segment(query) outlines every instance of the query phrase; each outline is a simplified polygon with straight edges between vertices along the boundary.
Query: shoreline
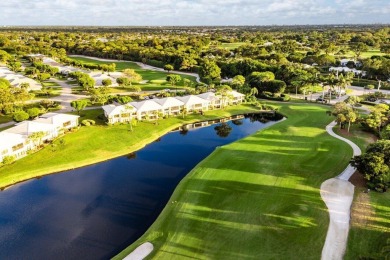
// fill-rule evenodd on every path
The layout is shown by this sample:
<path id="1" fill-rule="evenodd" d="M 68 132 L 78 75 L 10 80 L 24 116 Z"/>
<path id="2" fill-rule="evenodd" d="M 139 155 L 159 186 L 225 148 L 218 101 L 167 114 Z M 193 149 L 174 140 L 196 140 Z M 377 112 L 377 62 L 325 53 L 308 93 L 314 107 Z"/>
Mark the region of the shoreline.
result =
<path id="1" fill-rule="evenodd" d="M 194 119 L 181 123 L 177 123 L 170 126 L 157 133 L 153 134 L 149 137 L 143 140 L 139 143 L 132 145 L 128 150 L 122 151 L 116 153 L 112 153 L 104 158 L 94 158 L 90 160 L 86 160 L 78 162 L 71 162 L 58 168 L 53 171 L 49 169 L 45 171 L 41 171 L 44 173 L 38 173 L 27 178 L 22 178 L 14 182 L 4 185 L 0 185 L 0 191 L 5 190 L 13 186 L 30 180 L 39 178 L 50 175 L 62 173 L 66 171 L 77 169 L 88 166 L 114 159 L 123 156 L 127 154 L 136 152 L 155 141 L 156 140 L 178 128 L 185 125 L 192 124 L 209 120 L 213 120 L 227 118 L 232 116 L 250 114 L 258 114 L 270 111 L 252 111 L 251 113 L 248 108 L 249 112 L 234 113 L 230 113 L 230 115 L 212 117 L 206 120 L 200 119 L 201 118 Z M 47 148 L 47 146 L 41 150 L 36 152 L 38 153 Z M 112 127 L 111 125 L 106 127 Z M 14 162 L 17 163 L 18 161 Z"/>

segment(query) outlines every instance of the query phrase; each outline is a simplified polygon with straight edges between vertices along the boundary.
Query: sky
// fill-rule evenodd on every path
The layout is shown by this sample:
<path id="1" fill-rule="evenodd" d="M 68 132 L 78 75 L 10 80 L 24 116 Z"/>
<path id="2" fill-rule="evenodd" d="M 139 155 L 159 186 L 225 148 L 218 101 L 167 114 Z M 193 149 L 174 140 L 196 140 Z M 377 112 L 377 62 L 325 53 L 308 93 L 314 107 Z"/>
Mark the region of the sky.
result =
<path id="1" fill-rule="evenodd" d="M 19 25 L 74 25 L 109 26 L 157 26 L 172 25 L 177 26 L 218 25 L 272 25 L 343 24 L 390 23 L 390 0 L 385 0 L 0 0 L 0 26 Z"/>

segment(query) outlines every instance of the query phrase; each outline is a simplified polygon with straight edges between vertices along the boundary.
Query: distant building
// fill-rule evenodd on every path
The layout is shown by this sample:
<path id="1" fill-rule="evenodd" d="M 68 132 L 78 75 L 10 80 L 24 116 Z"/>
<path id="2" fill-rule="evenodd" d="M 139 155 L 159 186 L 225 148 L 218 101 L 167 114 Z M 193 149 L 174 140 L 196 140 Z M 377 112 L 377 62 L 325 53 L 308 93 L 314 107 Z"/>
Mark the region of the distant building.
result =
<path id="1" fill-rule="evenodd" d="M 354 69 L 351 69 L 347 67 L 330 67 L 329 70 L 330 72 L 334 71 L 342 73 L 346 73 L 350 72 L 354 73 L 355 76 L 364 76 L 362 77 L 366 76 L 366 71 L 359 70 L 352 68 Z"/>
<path id="2" fill-rule="evenodd" d="M 21 83 L 26 83 L 30 84 L 28 90 L 39 90 L 42 88 L 42 84 L 30 78 L 26 77 L 23 75 L 17 73 L 10 70 L 6 67 L 0 67 L 0 78 L 2 78 L 8 80 L 13 87 L 20 87 Z"/>

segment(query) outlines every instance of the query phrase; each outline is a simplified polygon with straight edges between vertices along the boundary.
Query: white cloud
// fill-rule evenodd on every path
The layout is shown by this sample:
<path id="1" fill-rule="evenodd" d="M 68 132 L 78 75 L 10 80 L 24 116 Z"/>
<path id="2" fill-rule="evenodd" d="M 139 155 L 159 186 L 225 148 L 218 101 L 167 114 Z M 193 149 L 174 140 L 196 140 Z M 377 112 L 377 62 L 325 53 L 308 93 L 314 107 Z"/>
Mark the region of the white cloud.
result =
<path id="1" fill-rule="evenodd" d="M 0 25 L 211 25 L 298 24 L 347 23 L 363 23 L 376 22 L 389 23 L 390 5 L 389 0 L 356 0 L 352 1 L 338 0 L 216 0 L 76 0 L 2 0 L 0 4 L 1 15 L 0 20 Z"/>

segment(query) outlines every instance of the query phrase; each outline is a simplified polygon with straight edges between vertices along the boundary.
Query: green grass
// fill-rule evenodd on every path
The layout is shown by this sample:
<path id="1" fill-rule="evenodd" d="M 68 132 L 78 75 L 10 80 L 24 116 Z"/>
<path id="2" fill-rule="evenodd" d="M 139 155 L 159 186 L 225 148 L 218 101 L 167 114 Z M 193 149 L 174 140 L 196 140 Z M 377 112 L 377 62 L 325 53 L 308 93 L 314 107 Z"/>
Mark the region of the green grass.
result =
<path id="1" fill-rule="evenodd" d="M 62 137 L 67 144 L 63 147 L 56 147 L 54 152 L 50 145 L 35 153 L 27 156 L 17 161 L 13 164 L 0 168 L 0 187 L 5 187 L 21 181 L 48 174 L 91 164 L 110 159 L 133 152 L 184 123 L 228 116 L 257 110 L 251 106 L 247 105 L 240 105 L 227 108 L 226 110 L 221 110 L 207 111 L 204 116 L 198 115 L 188 115 L 184 120 L 180 117 L 160 120 L 158 126 L 151 122 L 146 122 L 140 123 L 135 127 L 133 132 L 129 131 L 129 125 L 106 126 L 103 121 L 97 117 L 103 114 L 102 110 L 89 110 L 80 112 L 84 116 L 80 118 L 80 122 L 84 119 L 92 119 L 96 121 L 97 125 L 92 127 L 81 127 L 77 132 L 68 134 Z M 58 140 L 53 143 L 58 143 Z"/>
<path id="2" fill-rule="evenodd" d="M 340 129 L 339 126 L 335 126 L 333 130 L 337 134 L 346 138 L 357 144 L 362 151 L 365 151 L 367 146 L 371 143 L 376 142 L 374 141 L 378 138 L 373 134 L 363 130 L 360 126 L 359 124 L 352 124 L 350 130 L 349 134 L 346 129 Z"/>
<path id="3" fill-rule="evenodd" d="M 10 115 L 0 115 L 0 124 L 5 123 L 9 123 L 7 122 L 13 121 L 12 116 Z"/>
<path id="4" fill-rule="evenodd" d="M 68 57 L 71 59 L 80 61 L 84 63 L 97 64 L 108 64 L 115 63 L 117 71 L 122 71 L 128 68 L 133 69 L 143 77 L 141 79 L 151 81 L 152 84 L 148 83 L 142 85 L 142 90 L 160 90 L 166 88 L 165 84 L 166 82 L 166 78 L 168 74 L 176 74 L 174 73 L 170 73 L 159 71 L 141 69 L 136 63 L 130 62 L 113 62 L 99 61 L 92 59 L 81 57 Z M 196 82 L 195 77 L 187 75 L 180 74 L 183 80 L 185 78 L 190 80 L 194 83 Z M 178 86 L 183 86 L 183 81 L 178 83 Z M 158 81 L 160 86 L 156 86 Z"/>
<path id="5" fill-rule="evenodd" d="M 387 54 L 382 52 L 378 49 L 371 49 L 369 50 L 360 54 L 360 58 L 364 58 L 363 59 L 367 58 L 371 58 L 373 56 L 383 56 Z M 355 58 L 356 54 L 352 51 L 348 51 L 344 56 L 351 58 Z"/>
<path id="6" fill-rule="evenodd" d="M 356 202 L 356 197 L 362 192 L 362 188 L 355 190 L 355 199 L 354 203 L 358 203 L 357 207 L 361 208 L 358 214 L 361 214 L 361 218 L 366 218 L 365 221 L 360 221 L 351 225 L 346 253 L 344 259 L 348 260 L 363 259 L 389 259 L 381 252 L 385 246 L 390 246 L 390 192 L 382 193 L 372 192 L 362 195 L 368 197 L 368 201 L 362 201 Z M 367 210 L 367 203 L 368 205 L 369 210 Z"/>
<path id="7" fill-rule="evenodd" d="M 236 49 L 241 46 L 247 44 L 246 42 L 237 42 L 233 43 L 223 43 L 219 46 L 225 49 L 232 50 Z"/>
<path id="8" fill-rule="evenodd" d="M 58 83 L 50 81 L 44 81 L 46 82 L 42 82 L 43 86 L 48 87 L 59 87 L 60 85 Z"/>
<path id="9" fill-rule="evenodd" d="M 121 71 L 128 68 L 133 69 L 140 69 L 140 66 L 133 62 L 113 62 L 101 61 L 89 58 L 83 57 L 67 57 L 73 60 L 79 61 L 83 63 L 90 64 L 110 64 L 115 63 L 116 65 L 116 70 Z"/>
<path id="10" fill-rule="evenodd" d="M 387 259 L 381 252 L 386 245 L 390 245 L 390 231 L 390 192 L 384 193 L 371 192 L 367 194 L 362 192 L 367 188 L 359 186 L 355 188 L 355 193 L 353 205 L 351 224 L 351 228 L 349 233 L 347 249 L 344 259 L 348 260 L 363 259 Z M 336 130 L 335 132 L 356 143 L 364 152 L 368 144 L 375 141 L 375 136 L 369 133 L 363 131 L 355 124 L 351 129 L 349 134 L 344 131 Z"/>
<path id="11" fill-rule="evenodd" d="M 181 259 L 185 258 L 204 259 L 320 259 L 327 231 L 329 220 L 327 209 L 320 196 L 319 189 L 323 181 L 339 174 L 346 166 L 352 154 L 351 148 L 346 144 L 328 135 L 324 128 L 333 118 L 324 113 L 330 108 L 325 106 L 298 104 L 279 104 L 280 110 L 288 119 L 253 135 L 215 150 L 212 154 L 196 166 L 181 182 L 157 220 L 142 237 L 115 258 L 121 259 L 143 242 L 150 241 L 156 247 L 148 259 Z"/>

